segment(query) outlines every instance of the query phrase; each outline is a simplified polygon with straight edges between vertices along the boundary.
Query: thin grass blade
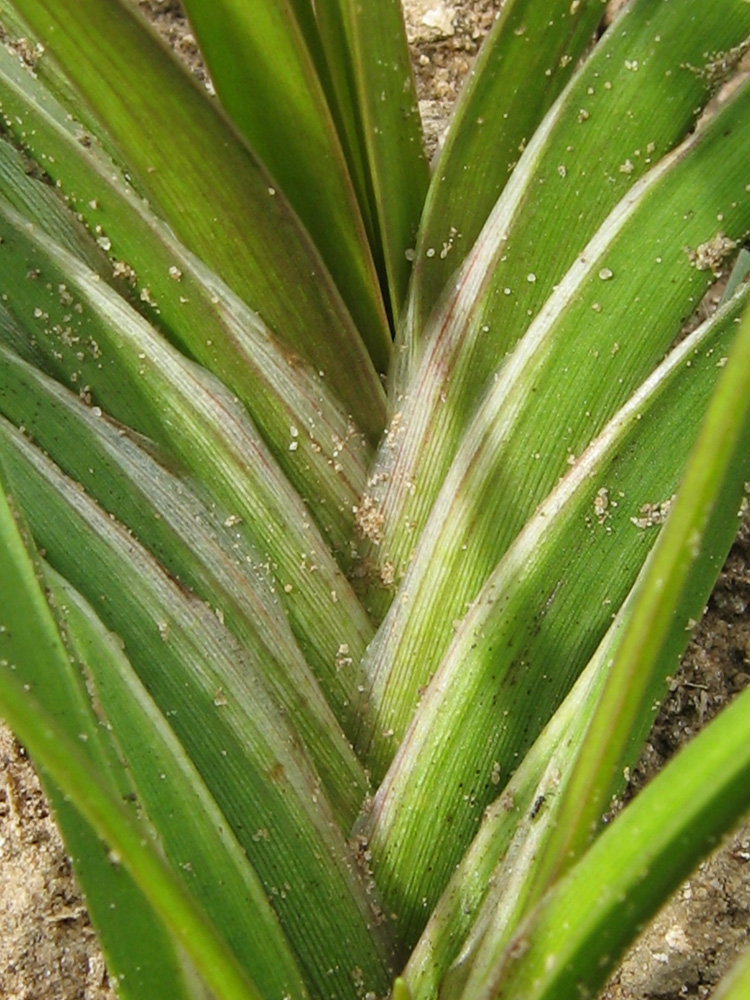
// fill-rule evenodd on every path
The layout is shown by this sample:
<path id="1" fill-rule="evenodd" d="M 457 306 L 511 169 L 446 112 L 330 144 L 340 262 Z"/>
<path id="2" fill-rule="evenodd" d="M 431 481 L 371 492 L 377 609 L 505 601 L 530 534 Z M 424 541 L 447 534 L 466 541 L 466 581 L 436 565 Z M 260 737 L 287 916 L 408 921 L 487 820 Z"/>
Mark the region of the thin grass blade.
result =
<path id="1" fill-rule="evenodd" d="M 643 178 L 613 212 L 562 281 L 499 372 L 470 425 L 420 538 L 409 539 L 412 559 L 399 591 L 409 599 L 394 601 L 363 663 L 370 682 L 367 696 L 371 762 L 377 775 L 390 754 L 383 732 L 393 732 L 392 744 L 397 743 L 409 722 L 421 687 L 429 680 L 453 635 L 453 622 L 461 619 L 496 563 L 535 508 L 615 412 L 661 359 L 733 248 L 750 227 L 750 206 L 745 177 L 750 138 L 743 126 L 750 108 L 750 88 L 745 84 L 719 114 Z"/>
<path id="2" fill-rule="evenodd" d="M 390 313 L 396 327 L 404 300 L 411 267 L 410 259 L 428 187 L 429 169 L 423 144 L 421 122 L 403 18 L 401 0 L 385 0 L 377 4 L 359 3 L 354 0 L 323 0 L 314 6 L 327 63 L 330 69 L 340 130 L 345 138 L 354 175 L 360 177 L 360 200 L 367 206 L 376 258 L 388 296 Z"/>
<path id="3" fill-rule="evenodd" d="M 157 219 L 92 136 L 71 119 L 34 76 L 22 68 L 5 49 L 0 49 L 0 97 L 13 140 L 28 154 L 46 162 L 46 170 L 99 243 L 95 257 L 50 188 L 27 176 L 21 161 L 4 143 L 0 148 L 3 193 L 19 211 L 90 264 L 106 280 L 114 283 L 151 322 L 184 352 L 217 375 L 243 402 L 280 465 L 300 494 L 306 497 L 318 522 L 337 549 L 347 552 L 352 517 L 337 518 L 343 529 L 336 534 L 329 512 L 332 507 L 347 514 L 362 494 L 370 450 L 352 430 L 352 421 L 321 375 L 282 345 L 259 318 L 215 275 L 193 257 Z M 359 413 L 370 440 L 380 436 L 384 419 L 383 399 Z M 291 427 L 298 428 L 297 449 L 289 451 Z"/>
<path id="4" fill-rule="evenodd" d="M 7 206 L 0 204 L 0 228 L 2 232 L 3 286 L 7 304 L 34 347 L 34 358 L 90 403 L 105 401 L 109 415 L 160 445 L 180 468 L 203 484 L 243 538 L 269 567 L 273 591 L 282 603 L 304 655 L 342 725 L 351 713 L 351 698 L 358 681 L 353 670 L 340 670 L 340 648 L 348 645 L 351 662 L 357 664 L 372 633 L 372 627 L 301 500 L 288 483 L 242 409 L 222 385 L 170 347 L 125 301 L 88 269 Z"/>
<path id="5" fill-rule="evenodd" d="M 315 771 L 284 713 L 258 680 L 248 655 L 212 610 L 174 581 L 122 526 L 97 508 L 78 486 L 65 478 L 40 452 L 2 422 L 2 452 L 13 490 L 51 564 L 84 596 L 106 627 L 122 639 L 127 657 L 195 765 L 264 886 L 312 992 L 350 989 L 353 954 L 367 988 L 384 994 L 391 974 L 387 931 L 378 921 Z"/>
<path id="6" fill-rule="evenodd" d="M 506 996 L 522 996 L 528 1000 L 575 1000 L 584 992 L 595 993 L 638 931 L 724 833 L 734 825 L 748 808 L 750 781 L 750 743 L 747 739 L 747 714 L 750 709 L 750 692 L 745 691 L 687 745 L 613 822 L 572 870 L 558 882 L 517 930 L 499 962 L 477 992 L 451 995 L 473 1000 L 488 1000 Z"/>
<path id="7" fill-rule="evenodd" d="M 376 369 L 386 371 L 393 346 L 373 260 L 343 150 L 314 64 L 290 2 L 257 2 L 251 7 L 239 0 L 187 0 L 185 7 L 218 94 L 227 113 L 278 184 L 308 230 L 364 334 Z"/>
<path id="8" fill-rule="evenodd" d="M 63 645 L 41 589 L 36 570 L 3 491 L 0 495 L 0 523 L 5 561 L 2 577 L 3 665 L 0 681 L 0 709 L 44 772 L 77 865 L 81 866 L 93 916 L 111 910 L 102 921 L 104 947 L 108 950 L 113 973 L 125 976 L 124 997 L 158 997 L 160 988 L 183 1000 L 197 1000 L 169 936 L 179 941 L 216 990 L 216 997 L 238 1000 L 260 1000 L 260 996 L 218 935 L 198 912 L 180 881 L 165 865 L 143 823 L 124 804 L 133 785 L 112 752 L 111 742 L 88 709 L 80 684 L 72 678 L 69 652 Z M 96 834 L 117 854 L 118 864 L 110 862 Z M 90 826 L 82 824 L 64 796 L 68 796 Z M 120 901 L 123 919 L 114 911 L 112 901 Z M 78 735 L 75 742 L 69 733 L 72 725 Z"/>
<path id="9" fill-rule="evenodd" d="M 572 4 L 567 0 L 510 0 L 503 5 L 465 85 L 435 163 L 415 251 L 414 274 L 406 321 L 399 333 L 396 382 L 402 388 L 417 355 L 427 320 L 449 279 L 469 253 L 529 139 L 572 74 L 603 13 L 600 0 Z M 533 85 L 544 77 L 544 86 Z"/>

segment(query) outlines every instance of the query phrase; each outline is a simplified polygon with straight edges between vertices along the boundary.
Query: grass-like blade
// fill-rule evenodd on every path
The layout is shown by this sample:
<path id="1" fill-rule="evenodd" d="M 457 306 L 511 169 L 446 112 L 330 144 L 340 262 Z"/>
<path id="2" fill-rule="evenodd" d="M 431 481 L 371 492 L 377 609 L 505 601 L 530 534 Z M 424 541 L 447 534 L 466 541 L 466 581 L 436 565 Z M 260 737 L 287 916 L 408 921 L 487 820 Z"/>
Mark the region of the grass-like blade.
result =
<path id="1" fill-rule="evenodd" d="M 627 754 L 649 718 L 655 681 L 665 661 L 674 659 L 664 655 L 670 644 L 675 622 L 686 617 L 679 612 L 697 576 L 712 582 L 722 565 L 736 522 L 732 520 L 750 478 L 750 317 L 750 309 L 730 351 L 726 372 L 718 385 L 665 526 L 653 550 L 622 642 L 613 654 L 610 675 L 578 755 L 561 801 L 554 834 L 534 875 L 538 887 L 552 881 L 585 850 L 618 785 Z M 717 550 L 709 536 L 718 532 L 727 537 L 726 544 Z"/>
<path id="2" fill-rule="evenodd" d="M 388 295 L 391 315 L 397 326 L 411 269 L 410 258 L 428 187 L 429 174 L 400 0 L 382 0 L 378 4 L 341 0 L 320 0 L 314 5 L 334 93 L 332 99 L 356 177 L 358 165 L 362 200 L 369 210 L 372 243 Z"/>
<path id="3" fill-rule="evenodd" d="M 395 600 L 364 660 L 370 683 L 367 698 L 376 773 L 389 754 L 381 733 L 392 731 L 396 743 L 403 733 L 417 701 L 420 686 L 426 684 L 452 637 L 454 621 L 460 620 L 490 572 L 536 507 L 609 419 L 661 359 L 729 253 L 750 226 L 750 206 L 745 177 L 750 138 L 743 126 L 750 107 L 750 87 L 744 86 L 710 122 L 642 178 L 615 209 L 545 304 L 498 374 L 465 435 L 421 536 L 410 540 L 402 525 L 403 539 L 414 550 L 400 590 L 409 600 Z M 622 329 L 638 329 L 637 335 L 622 337 Z"/>
<path id="4" fill-rule="evenodd" d="M 414 275 L 406 322 L 399 332 L 398 381 L 402 386 L 417 353 L 426 322 L 450 276 L 457 270 L 472 246 L 531 136 L 573 72 L 603 13 L 598 0 L 572 4 L 566 0 L 507 0 L 484 44 L 461 96 L 434 167 L 414 257 Z M 545 79 L 545 86 L 531 86 L 529 81 Z"/>
<path id="5" fill-rule="evenodd" d="M 548 828 L 549 803 L 553 801 L 570 746 L 580 734 L 587 706 L 601 688 L 605 675 L 596 656 L 586 668 L 509 780 L 503 776 L 500 764 L 490 777 L 499 794 L 487 808 L 479 830 L 452 875 L 405 967 L 403 974 L 415 1000 L 427 1000 L 437 995 L 443 982 L 460 987 L 467 979 L 476 941 L 481 939 L 487 922 L 505 920 L 510 928 L 525 903 L 525 895 L 516 900 L 505 888 L 514 888 L 528 873 L 527 858 L 534 854 Z"/>
<path id="6" fill-rule="evenodd" d="M 2 291 L 7 294 L 6 304 L 34 347 L 35 359 L 94 405 L 106 400 L 108 414 L 161 445 L 183 470 L 205 485 L 211 496 L 235 522 L 235 528 L 268 564 L 273 588 L 283 605 L 306 658 L 340 721 L 348 718 L 356 677 L 337 666 L 338 651 L 346 644 L 353 662 L 357 663 L 372 632 L 371 625 L 298 494 L 291 488 L 242 408 L 224 387 L 170 346 L 122 298 L 79 261 L 0 202 L 3 272 Z"/>
<path id="7" fill-rule="evenodd" d="M 165 570 L 221 614 L 228 628 L 251 654 L 252 663 L 293 722 L 312 758 L 343 830 L 349 830 L 368 788 L 365 776 L 304 659 L 273 589 L 273 577 L 264 569 L 264 558 L 245 542 L 232 523 L 200 489 L 163 466 L 119 426 L 0 344 L 0 413 L 24 430 L 47 454 L 159 559 Z"/>
<path id="8" fill-rule="evenodd" d="M 736 962 L 730 971 L 720 982 L 713 995 L 715 1000 L 744 1000 L 750 991 L 750 950 L 746 950 Z"/>
<path id="9" fill-rule="evenodd" d="M 69 584 L 47 567 L 45 578 L 62 615 L 71 646 L 82 664 L 89 693 L 114 735 L 135 784 L 136 800 L 155 829 L 167 860 L 184 880 L 190 892 L 253 979 L 262 996 L 308 994 L 264 889 L 228 824 L 164 716 L 159 711 L 128 662 L 119 643 L 95 616 L 91 608 Z"/>
<path id="10" fill-rule="evenodd" d="M 208 926 L 177 877 L 166 867 L 148 830 L 126 803 L 132 788 L 125 771 L 113 755 L 110 739 L 91 711 L 79 680 L 72 676 L 69 650 L 63 644 L 41 588 L 41 573 L 33 561 L 3 489 L 0 493 L 0 529 L 5 557 L 1 588 L 3 664 L 0 680 L 0 711 L 21 737 L 44 774 L 77 867 L 81 867 L 93 917 L 108 909 L 112 911 L 104 920 L 103 943 L 109 954 L 111 972 L 125 977 L 124 997 L 158 998 L 160 989 L 179 1000 L 197 1000 L 169 936 L 176 938 L 206 974 L 218 997 L 259 1000 L 259 995 L 213 929 Z M 118 859 L 113 865 L 97 836 L 101 837 Z"/>
<path id="11" fill-rule="evenodd" d="M 608 827 L 581 860 L 549 892 L 516 931 L 499 962 L 476 991 L 452 994 L 465 1000 L 493 1000 L 501 996 L 522 996 L 527 1000 L 576 1000 L 583 993 L 595 993 L 605 980 L 613 965 L 643 924 L 748 808 L 750 777 L 750 743 L 747 739 L 747 715 L 750 708 L 750 691 L 740 695 L 663 769 Z"/>
<path id="12" fill-rule="evenodd" d="M 306 226 L 366 338 L 375 367 L 382 372 L 387 370 L 392 344 L 374 263 L 344 153 L 316 68 L 289 0 L 282 3 L 260 0 L 250 7 L 240 0 L 187 0 L 185 7 L 218 94 L 227 113 L 283 191 Z"/>
<path id="13" fill-rule="evenodd" d="M 739 367 L 718 384 L 668 521 L 627 601 L 570 697 L 578 704 L 563 708 L 568 722 L 554 718 L 530 755 L 544 754 L 549 735 L 555 746 L 537 789 L 539 808 L 533 807 L 515 831 L 513 845 L 501 854 L 493 847 L 498 866 L 485 883 L 491 887 L 454 974 L 462 978 L 471 971 L 465 990 L 469 996 L 496 962 L 520 918 L 599 830 L 599 820 L 609 807 L 612 793 L 621 789 L 623 772 L 634 765 L 652 723 L 653 707 L 665 694 L 667 676 L 672 672 L 701 613 L 713 581 L 733 539 L 736 517 L 750 468 L 748 463 L 745 372 Z M 473 845 L 462 864 L 486 866 L 485 845 Z M 601 748 L 601 733 L 605 725 L 611 744 Z M 485 825 L 498 827 L 498 809 Z M 591 796 L 591 804 L 581 801 L 582 788 Z M 590 757 L 595 749 L 602 753 L 594 763 Z M 486 829 L 482 837 L 486 841 L 492 836 Z"/>
<path id="14" fill-rule="evenodd" d="M 2 422 L 2 451 L 12 489 L 51 565 L 81 593 L 107 628 L 122 639 L 126 655 L 193 762 L 261 880 L 312 990 L 342 989 L 351 982 L 350 956 L 356 953 L 364 984 L 383 994 L 390 975 L 387 929 L 376 925 L 376 917 L 316 773 L 283 711 L 259 682 L 244 650 L 213 610 L 172 580 L 123 527 L 102 511 L 14 429 Z"/>
<path id="15" fill-rule="evenodd" d="M 217 375 L 243 402 L 290 481 L 308 501 L 319 523 L 330 524 L 330 506 L 350 511 L 362 492 L 369 450 L 352 431 L 350 416 L 322 377 L 275 338 L 264 323 L 217 276 L 193 257 L 134 191 L 94 138 L 80 127 L 29 72 L 2 47 L 0 51 L 0 98 L 12 139 L 30 156 L 45 157 L 46 170 L 99 243 L 95 260 L 51 188 L 27 176 L 22 162 L 4 143 L 0 148 L 3 193 L 19 211 L 90 263 L 106 281 L 121 273 L 128 279 L 118 287 L 179 348 Z M 357 417 L 371 441 L 380 435 L 384 419 L 383 399 L 379 396 L 369 406 L 364 399 Z M 298 448 L 290 452 L 290 427 L 299 429 Z M 339 549 L 344 543 L 342 533 L 330 540 Z M 342 519 L 347 539 L 351 531 Z"/>
<path id="16" fill-rule="evenodd" d="M 600 42 L 552 108 L 525 151 L 481 233 L 421 335 L 421 354 L 408 382 L 396 378 L 390 388 L 396 413 L 391 431 L 383 441 L 365 506 L 371 512 L 369 522 L 379 527 L 364 550 L 377 571 L 371 599 L 380 608 L 392 596 L 381 580 L 399 580 L 410 562 L 414 546 L 473 415 L 503 369 L 520 338 L 546 312 L 558 286 L 615 207 L 650 169 L 692 130 L 698 113 L 737 57 L 750 30 L 750 8 L 727 0 L 714 5 L 691 4 L 696 21 L 685 17 L 682 7 L 637 0 Z M 642 288 L 659 288 L 663 244 L 655 248 L 637 284 Z M 607 290 L 603 282 L 614 266 L 610 260 L 601 262 L 603 295 L 617 294 L 620 272 Z M 639 290 L 632 293 L 633 308 L 649 323 L 647 299 Z M 712 239 L 724 229 L 721 219 L 714 217 L 715 226 L 697 239 L 698 244 Z M 706 48 L 729 55 L 713 62 L 705 56 Z M 580 320 L 587 328 L 599 323 L 596 312 Z M 579 387 L 568 400 L 589 398 L 587 388 Z M 723 171 L 716 167 L 717 196 L 723 191 Z M 605 297 L 591 300 L 591 308 L 608 308 Z M 726 196 L 747 201 L 747 193 L 741 189 Z M 717 197 L 715 216 L 722 215 L 725 204 Z M 452 217 L 444 210 L 441 225 Z"/>
<path id="17" fill-rule="evenodd" d="M 457 629 L 449 650 L 424 692 L 410 727 L 364 821 L 380 889 L 398 918 L 401 939 L 414 940 L 477 829 L 485 807 L 499 791 L 491 778 L 512 772 L 594 653 L 635 580 L 660 524 L 660 503 L 672 497 L 735 327 L 736 311 L 701 331 L 708 339 L 686 341 L 670 355 L 618 413 L 539 507 L 502 558 Z M 425 832 L 450 829 L 450 837 L 437 839 Z M 640 510 L 649 497 L 650 518 Z M 603 494 L 612 499 L 603 509 Z M 533 703 L 534 713 L 522 710 Z"/>

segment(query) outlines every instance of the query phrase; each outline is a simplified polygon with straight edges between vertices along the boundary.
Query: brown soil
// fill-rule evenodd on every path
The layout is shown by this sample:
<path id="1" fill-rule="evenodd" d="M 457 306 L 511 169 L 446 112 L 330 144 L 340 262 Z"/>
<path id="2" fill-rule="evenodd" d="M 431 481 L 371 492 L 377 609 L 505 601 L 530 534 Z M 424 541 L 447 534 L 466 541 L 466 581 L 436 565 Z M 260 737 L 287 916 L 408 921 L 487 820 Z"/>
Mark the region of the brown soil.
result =
<path id="1" fill-rule="evenodd" d="M 34 770 L 24 752 L 8 731 L 0 727 L 0 997 L 4 1000 L 113 1000 L 100 954 L 62 844 Z M 687 881 L 632 950 L 602 996 L 602 1000 L 679 1000 L 707 997 L 747 940 L 750 927 L 750 825 L 743 826 Z M 649 779 L 669 757 L 750 680 L 750 517 L 739 534 L 703 620 L 666 699 L 632 783 L 634 791 Z M 407 26 L 417 68 L 420 102 L 431 151 L 435 148 L 457 94 L 480 43 L 500 7 L 500 0 L 406 0 Z M 139 4 L 201 76 L 198 51 L 174 0 L 144 0 Z"/>

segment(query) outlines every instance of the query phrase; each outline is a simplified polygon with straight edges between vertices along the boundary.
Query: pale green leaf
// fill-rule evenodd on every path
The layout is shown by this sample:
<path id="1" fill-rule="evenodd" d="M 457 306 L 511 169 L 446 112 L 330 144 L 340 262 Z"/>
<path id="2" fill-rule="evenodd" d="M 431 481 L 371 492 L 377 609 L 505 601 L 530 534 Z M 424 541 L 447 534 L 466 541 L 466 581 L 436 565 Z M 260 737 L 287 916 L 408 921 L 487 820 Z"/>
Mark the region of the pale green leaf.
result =
<path id="1" fill-rule="evenodd" d="M 731 250 L 750 226 L 750 197 L 745 187 L 750 134 L 743 126 L 750 107 L 750 88 L 746 84 L 718 114 L 638 182 L 585 248 L 500 369 L 464 436 L 420 537 L 417 523 L 398 521 L 401 549 L 396 565 L 409 565 L 400 588 L 409 600 L 395 600 L 364 662 L 369 678 L 367 736 L 358 742 L 379 775 L 392 752 L 382 732 L 393 732 L 392 745 L 401 739 L 416 704 L 419 688 L 429 680 L 452 638 L 454 626 L 535 508 L 666 352 Z M 408 491 L 400 469 L 388 482 L 406 498 Z M 414 416 L 422 427 L 415 438 L 422 438 L 429 407 Z M 395 457 L 408 463 L 414 437 Z M 423 386 L 417 381 L 414 399 L 420 398 Z M 423 480 L 417 476 L 413 490 L 415 497 Z M 383 559 L 390 551 L 383 539 Z"/>
<path id="2" fill-rule="evenodd" d="M 605 831 L 576 866 L 554 886 L 516 931 L 501 959 L 481 985 L 480 991 L 446 993 L 446 998 L 462 997 L 466 1000 L 488 1000 L 506 996 L 522 996 L 527 1000 L 578 1000 L 583 993 L 593 993 L 602 985 L 615 960 L 670 893 L 676 889 L 700 860 L 747 810 L 750 799 L 750 741 L 746 738 L 750 691 L 742 693 L 662 770 Z"/>
<path id="3" fill-rule="evenodd" d="M 79 590 L 106 626 L 123 640 L 126 656 L 192 760 L 262 882 L 312 990 L 337 989 L 351 982 L 351 955 L 355 955 L 366 987 L 383 993 L 390 974 L 388 933 L 374 926 L 375 916 L 318 778 L 288 719 L 259 681 L 248 654 L 234 638 L 213 610 L 174 582 L 122 526 L 98 509 L 77 485 L 64 478 L 51 462 L 2 422 L 2 450 L 11 485 L 50 564 Z"/>
<path id="4" fill-rule="evenodd" d="M 649 723 L 656 677 L 657 687 L 666 662 L 675 661 L 664 654 L 671 644 L 676 621 L 690 628 L 682 610 L 696 577 L 710 581 L 718 574 L 736 527 L 731 515 L 739 509 L 750 477 L 750 310 L 730 351 L 726 372 L 717 387 L 664 528 L 647 563 L 621 643 L 613 652 L 609 677 L 577 756 L 569 765 L 573 774 L 563 794 L 553 836 L 535 873 L 536 886 L 544 888 L 581 855 L 596 830 L 599 818 L 606 810 L 619 783 L 623 767 L 638 735 L 645 736 L 644 722 Z M 708 595 L 701 592 L 693 602 L 692 621 Z M 717 549 L 714 537 L 717 533 L 725 537 Z"/>
<path id="5" fill-rule="evenodd" d="M 721 981 L 713 994 L 714 1000 L 743 1000 L 750 992 L 750 950 L 746 950 L 736 962 L 730 971 Z"/>
<path id="6" fill-rule="evenodd" d="M 418 331 L 420 354 L 407 382 L 398 377 L 390 388 L 396 414 L 391 431 L 383 442 L 373 476 L 378 486 L 368 491 L 382 527 L 377 543 L 362 550 L 386 579 L 398 581 L 409 564 L 415 544 L 470 422 L 531 324 L 542 322 L 566 273 L 594 250 L 591 240 L 621 199 L 639 196 L 635 184 L 693 128 L 697 114 L 738 56 L 750 31 L 750 6 L 726 0 L 713 4 L 691 4 L 688 17 L 680 4 L 637 0 L 608 32 L 572 80 L 533 136 L 475 244 L 471 248 L 424 330 Z M 722 221 L 731 201 L 749 201 L 743 184 L 732 187 L 718 154 L 710 173 L 695 175 L 693 192 L 683 191 L 681 196 L 702 198 L 695 189 L 702 183 L 714 205 L 713 225 L 694 238 L 677 215 L 663 217 L 651 229 L 649 256 L 642 255 L 640 273 L 623 314 L 633 330 L 659 321 L 648 292 L 670 282 L 660 263 L 670 261 L 671 248 L 694 247 L 725 230 L 736 238 L 748 225 L 740 220 L 732 234 Z M 621 268 L 609 287 L 601 280 L 602 298 L 592 297 L 588 308 L 607 308 L 612 294 L 624 301 Z M 435 222 L 447 230 L 424 251 L 439 255 L 441 242 L 449 240 L 450 210 L 443 210 Z M 376 576 L 373 582 L 372 607 L 381 609 L 391 597 Z M 587 386 L 581 382 L 567 394 L 568 402 L 590 398 Z M 578 326 L 600 326 L 608 318 L 582 312 Z M 607 258 L 593 273 L 614 271 L 614 262 Z M 592 348 L 609 352 L 619 337 L 613 333 L 611 341 Z M 602 375 L 592 374 L 593 394 L 598 394 Z M 533 464 L 538 447 L 530 447 L 528 462 Z M 726 54 L 713 62 L 705 51 Z M 569 356 L 565 362 L 573 370 L 579 363 Z M 692 307 L 686 303 L 680 316 L 687 317 Z M 562 413 L 554 428 L 567 425 Z M 630 252 L 629 268 L 638 255 Z"/>
<path id="7" fill-rule="evenodd" d="M 112 973 L 125 976 L 124 997 L 158 997 L 160 989 L 181 1000 L 197 1000 L 165 929 L 182 944 L 215 989 L 217 998 L 252 1000 L 260 996 L 187 894 L 177 877 L 166 867 L 143 823 L 124 804 L 132 787 L 123 768 L 113 756 L 111 742 L 90 711 L 79 680 L 72 676 L 69 652 L 62 643 L 36 575 L 36 571 L 2 489 L 0 493 L 0 529 L 5 560 L 0 580 L 3 658 L 0 679 L 0 711 L 22 739 L 45 774 L 77 868 L 81 869 L 94 919 L 104 910 L 115 908 L 105 920 L 104 945 L 109 953 Z M 113 864 L 94 832 L 115 852 L 119 861 Z"/>
<path id="8" fill-rule="evenodd" d="M 735 326 L 736 309 L 703 331 L 709 339 L 686 341 L 673 351 L 580 457 L 536 511 L 499 562 L 457 629 L 447 653 L 427 686 L 407 733 L 364 821 L 380 889 L 398 918 L 400 938 L 413 942 L 478 827 L 485 807 L 497 793 L 492 776 L 509 774 L 516 767 L 596 649 L 635 580 L 664 514 L 659 504 L 672 498 Z M 450 831 L 450 836 L 434 836 L 435 831 Z M 650 515 L 640 510 L 647 499 Z"/>
<path id="9" fill-rule="evenodd" d="M 406 374 L 415 360 L 428 317 L 449 279 L 471 250 L 482 227 L 531 136 L 573 72 L 602 15 L 602 0 L 588 0 L 574 4 L 567 0 L 506 0 L 464 87 L 434 167 L 415 252 L 414 276 L 406 322 L 399 332 L 396 384 L 405 385 Z"/>
<path id="10" fill-rule="evenodd" d="M 68 116 L 32 75 L 0 47 L 0 98 L 14 140 L 29 154 L 42 159 L 51 177 L 60 185 L 70 206 L 83 218 L 100 245 L 94 255 L 74 221 L 49 186 L 27 176 L 22 163 L 6 144 L 0 145 L 3 192 L 18 211 L 84 260 L 110 283 L 118 273 L 128 279 L 115 284 L 179 348 L 217 375 L 243 402 L 289 480 L 309 502 L 316 519 L 338 551 L 348 552 L 351 517 L 343 517 L 333 525 L 328 510 L 342 507 L 348 516 L 363 488 L 369 449 L 351 429 L 351 420 L 324 378 L 281 344 L 260 319 L 218 277 L 195 259 L 134 191 L 95 140 Z M 363 426 L 372 439 L 380 434 L 384 417 L 382 399 L 366 413 L 362 409 Z M 298 428 L 298 449 L 289 451 L 291 427 Z"/>
<path id="11" fill-rule="evenodd" d="M 563 743 L 551 753 L 544 782 L 536 789 L 549 798 L 541 819 L 534 816 L 518 825 L 513 846 L 487 883 L 491 887 L 472 934 L 473 942 L 464 948 L 460 964 L 471 969 L 465 991 L 468 997 L 480 992 L 479 983 L 492 971 L 518 920 L 599 831 L 599 820 L 609 807 L 611 794 L 621 789 L 623 772 L 635 763 L 652 721 L 653 705 L 665 695 L 667 675 L 672 672 L 707 599 L 710 586 L 734 536 L 736 514 L 750 473 L 747 374 L 750 370 L 742 351 L 750 352 L 742 336 L 732 352 L 735 362 L 717 386 L 667 523 L 622 610 L 581 679 L 583 691 L 573 718 L 568 708 Z M 558 742 L 561 723 L 553 719 L 550 725 Z M 544 753 L 544 735 L 534 748 Z"/>
<path id="12" fill-rule="evenodd" d="M 284 606 L 303 652 L 342 725 L 350 713 L 351 696 L 357 682 L 354 672 L 337 669 L 337 652 L 346 644 L 353 662 L 357 663 L 372 633 L 369 622 L 297 493 L 291 488 L 242 408 L 220 383 L 169 346 L 123 299 L 80 262 L 0 202 L 0 253 L 3 263 L 1 288 L 8 306 L 51 371 L 93 404 L 106 403 L 107 413 L 158 443 L 206 488 L 234 522 L 238 531 L 268 566 L 272 587 Z"/>
<path id="13" fill-rule="evenodd" d="M 342 828 L 349 830 L 367 790 L 367 780 L 299 650 L 260 554 L 244 541 L 226 511 L 221 511 L 196 487 L 163 467 L 120 427 L 0 345 L 0 413 L 24 429 L 45 452 L 158 558 L 166 570 L 210 606 L 219 609 L 229 629 L 249 652 L 266 685 L 284 707 L 312 757 Z"/>

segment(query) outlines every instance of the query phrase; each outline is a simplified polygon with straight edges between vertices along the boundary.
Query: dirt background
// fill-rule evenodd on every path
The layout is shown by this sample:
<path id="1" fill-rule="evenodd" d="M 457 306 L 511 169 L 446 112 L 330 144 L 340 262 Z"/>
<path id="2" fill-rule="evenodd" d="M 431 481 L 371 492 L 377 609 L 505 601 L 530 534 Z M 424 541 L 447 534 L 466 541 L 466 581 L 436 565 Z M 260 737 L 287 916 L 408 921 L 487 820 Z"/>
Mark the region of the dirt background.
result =
<path id="1" fill-rule="evenodd" d="M 70 865 L 34 770 L 24 751 L 7 730 L 0 725 L 0 1000 L 115 1000 L 83 901 L 71 876 Z M 636 944 L 604 991 L 603 1000 L 677 1000 L 708 997 L 740 949 L 748 944 L 750 924 L 750 824 L 745 824 L 681 887 L 650 929 Z M 641 762 L 633 777 L 633 790 L 641 786 L 688 739 L 750 680 L 750 517 L 744 523 L 678 675 L 674 679 Z M 405 0 L 408 32 L 418 76 L 419 97 L 430 150 L 434 150 L 481 41 L 501 6 L 500 0 Z M 182 56 L 201 74 L 197 49 L 174 0 L 146 0 L 139 4 Z"/>

